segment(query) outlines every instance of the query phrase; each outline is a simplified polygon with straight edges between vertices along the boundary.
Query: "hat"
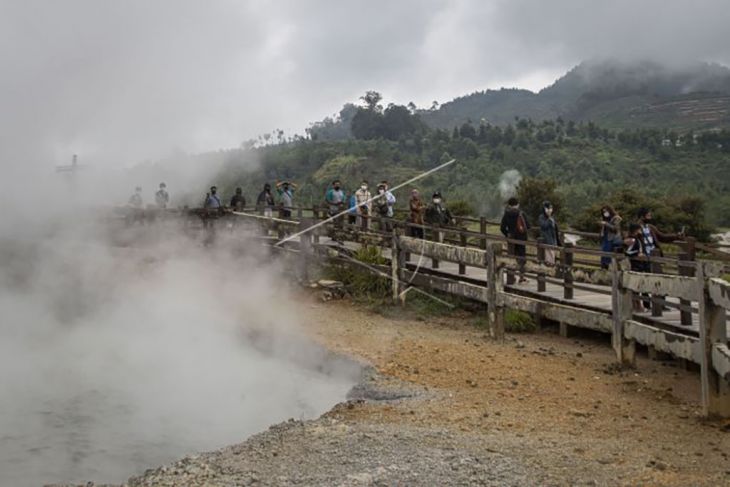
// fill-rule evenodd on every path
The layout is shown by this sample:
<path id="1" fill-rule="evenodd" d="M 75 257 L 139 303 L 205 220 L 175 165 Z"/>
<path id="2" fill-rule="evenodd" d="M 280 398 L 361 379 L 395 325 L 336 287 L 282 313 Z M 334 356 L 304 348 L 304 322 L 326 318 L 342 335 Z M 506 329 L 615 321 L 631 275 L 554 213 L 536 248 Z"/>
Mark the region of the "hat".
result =
<path id="1" fill-rule="evenodd" d="M 438 191 L 437 191 L 433 193 L 432 198 L 441 198 L 442 196 L 440 192 Z"/>

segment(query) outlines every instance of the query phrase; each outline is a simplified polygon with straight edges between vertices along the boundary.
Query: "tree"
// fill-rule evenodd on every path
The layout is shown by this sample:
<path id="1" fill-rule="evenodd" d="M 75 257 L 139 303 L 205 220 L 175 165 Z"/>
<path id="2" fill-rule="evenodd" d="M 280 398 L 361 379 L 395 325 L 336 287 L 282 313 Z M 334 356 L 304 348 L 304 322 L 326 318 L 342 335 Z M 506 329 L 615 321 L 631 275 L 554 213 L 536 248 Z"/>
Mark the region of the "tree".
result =
<path id="1" fill-rule="evenodd" d="M 475 140 L 477 135 L 476 129 L 474 127 L 470 122 L 466 122 L 459 128 L 459 135 L 464 138 L 469 138 L 467 139 Z"/>
<path id="2" fill-rule="evenodd" d="M 382 96 L 378 91 L 366 91 L 365 95 L 361 96 L 360 99 L 366 104 L 365 109 L 376 112 L 382 112 L 383 108 L 382 105 L 379 104 L 382 99 Z"/>
<path id="3" fill-rule="evenodd" d="M 351 123 L 351 131 L 353 136 L 358 139 L 370 140 L 383 136 L 383 115 L 376 111 L 360 107 L 354 116 Z"/>
<path id="4" fill-rule="evenodd" d="M 552 179 L 528 178 L 523 178 L 517 187 L 517 196 L 520 203 L 520 207 L 525 214 L 531 226 L 535 227 L 538 223 L 538 218 L 542 210 L 544 201 L 548 201 L 553 205 L 555 217 L 559 220 L 565 220 L 565 215 L 562 215 L 560 211 L 564 204 L 564 198 L 557 190 L 558 182 Z"/>

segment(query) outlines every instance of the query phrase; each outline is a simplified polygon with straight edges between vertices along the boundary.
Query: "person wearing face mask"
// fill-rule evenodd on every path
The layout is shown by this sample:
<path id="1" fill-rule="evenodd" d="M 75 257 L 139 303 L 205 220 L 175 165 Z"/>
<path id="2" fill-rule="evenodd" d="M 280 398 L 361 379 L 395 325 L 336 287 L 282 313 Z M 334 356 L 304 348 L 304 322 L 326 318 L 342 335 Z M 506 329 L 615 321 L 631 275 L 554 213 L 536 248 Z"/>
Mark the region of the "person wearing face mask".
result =
<path id="1" fill-rule="evenodd" d="M 386 201 L 387 201 L 388 209 L 387 216 L 392 219 L 394 215 L 394 207 L 396 203 L 396 199 L 392 192 L 389 189 L 389 183 L 384 179 L 381 183 L 384 189 Z"/>
<path id="2" fill-rule="evenodd" d="M 364 230 L 368 230 L 370 225 L 370 217 L 372 213 L 372 209 L 371 194 L 368 189 L 368 181 L 363 181 L 358 189 L 355 193 L 355 197 L 357 209 L 357 225 Z"/>
<path id="3" fill-rule="evenodd" d="M 377 196 L 374 201 L 374 205 L 375 213 L 382 219 L 389 219 L 389 210 L 390 210 L 386 194 L 386 188 L 383 184 L 379 184 L 377 190 Z M 380 220 L 380 230 L 388 232 L 390 231 L 390 223 L 386 220 Z"/>
<path id="4" fill-rule="evenodd" d="M 341 188 L 341 182 L 338 180 L 334 180 L 331 187 L 327 191 L 325 195 L 325 202 L 328 207 L 328 216 L 333 217 L 344 211 L 346 200 L 345 192 Z M 335 218 L 334 223 L 337 227 L 342 226 L 342 216 Z"/>
<path id="5" fill-rule="evenodd" d="M 293 198 L 294 192 L 297 188 L 296 184 L 288 181 L 276 182 L 277 191 L 280 197 L 280 217 L 285 219 L 291 217 L 293 205 Z"/>
<path id="6" fill-rule="evenodd" d="M 271 186 L 269 183 L 265 183 L 263 189 L 259 194 L 257 198 L 256 205 L 258 211 L 263 215 L 268 218 L 272 217 L 273 213 L 273 209 L 275 206 L 274 198 L 271 192 Z"/>
<path id="7" fill-rule="evenodd" d="M 221 201 L 217 193 L 217 186 L 212 186 L 209 193 L 207 193 L 204 204 L 204 208 L 209 209 L 214 209 L 216 210 L 222 208 Z"/>
<path id="8" fill-rule="evenodd" d="M 601 247 L 603 252 L 608 252 L 612 253 L 623 247 L 623 243 L 621 227 L 622 219 L 618 213 L 609 205 L 604 205 L 601 210 L 601 218 L 598 223 L 601 227 Z M 601 268 L 608 269 L 612 258 L 607 256 L 601 256 Z"/>
<path id="9" fill-rule="evenodd" d="M 450 212 L 444 202 L 440 192 L 435 192 L 432 196 L 432 201 L 428 206 L 425 213 L 425 220 L 427 224 L 435 226 L 450 226 L 453 222 L 453 218 Z"/>
<path id="10" fill-rule="evenodd" d="M 555 266 L 557 250 L 553 247 L 561 246 L 560 236 L 558 226 L 555 218 L 553 205 L 549 201 L 545 201 L 542 206 L 542 211 L 538 218 L 541 236 L 543 243 L 553 248 L 545 248 L 545 264 L 549 266 Z"/>
<path id="11" fill-rule="evenodd" d="M 209 193 L 206 194 L 204 205 L 204 211 L 201 216 L 203 220 L 203 224 L 205 231 L 205 237 L 203 243 L 205 246 L 209 246 L 214 243 L 216 236 L 216 228 L 214 220 L 218 218 L 223 207 L 219 195 L 218 195 L 216 186 L 211 186 Z"/>

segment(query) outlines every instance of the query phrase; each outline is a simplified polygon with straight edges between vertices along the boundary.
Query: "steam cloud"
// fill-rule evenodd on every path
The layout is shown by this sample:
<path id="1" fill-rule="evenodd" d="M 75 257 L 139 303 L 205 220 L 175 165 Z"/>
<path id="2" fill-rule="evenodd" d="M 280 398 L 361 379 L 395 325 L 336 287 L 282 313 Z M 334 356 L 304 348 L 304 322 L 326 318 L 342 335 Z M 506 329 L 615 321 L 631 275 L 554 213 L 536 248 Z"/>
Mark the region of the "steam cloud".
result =
<path id="1" fill-rule="evenodd" d="M 178 222 L 120 229 L 111 234 L 93 219 L 94 214 L 74 206 L 53 213 L 53 219 L 41 211 L 32 224 L 0 236 L 0 383 L 4 384 L 0 404 L 0 485 L 18 486 L 87 480 L 120 482 L 135 473 L 186 454 L 239 442 L 251 434 L 290 417 L 314 418 L 342 399 L 357 379 L 358 366 L 332 357 L 306 339 L 299 327 L 299 311 L 289 292 L 292 276 L 262 255 L 256 242 L 235 239 L 236 246 L 206 249 L 181 233 Z M 136 243 L 131 247 L 114 246 L 121 232 L 121 240 Z"/>
<path id="2" fill-rule="evenodd" d="M 521 174 L 516 169 L 511 169 L 502 173 L 498 185 L 499 192 L 503 200 L 507 199 L 516 195 L 517 188 L 522 178 Z"/>

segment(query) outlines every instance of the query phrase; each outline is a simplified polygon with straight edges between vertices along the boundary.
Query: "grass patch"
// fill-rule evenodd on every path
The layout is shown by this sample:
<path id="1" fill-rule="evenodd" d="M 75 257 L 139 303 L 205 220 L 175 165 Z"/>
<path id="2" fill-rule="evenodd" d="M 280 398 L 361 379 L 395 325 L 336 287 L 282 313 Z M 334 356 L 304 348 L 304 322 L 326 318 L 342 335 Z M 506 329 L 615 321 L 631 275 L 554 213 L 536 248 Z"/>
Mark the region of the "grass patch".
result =
<path id="1" fill-rule="evenodd" d="M 512 333 L 531 333 L 537 331 L 537 325 L 531 314 L 518 310 L 505 310 L 505 331 Z M 472 321 L 473 326 L 477 328 L 486 330 L 489 326 L 487 316 L 483 315 L 476 316 Z"/>
<path id="2" fill-rule="evenodd" d="M 391 284 L 389 279 L 365 267 L 360 267 L 353 263 L 352 265 L 332 265 L 325 271 L 328 278 L 342 282 L 353 298 L 369 302 L 380 303 L 391 297 Z M 354 255 L 355 259 L 367 265 L 386 265 L 386 260 L 377 246 L 365 246 L 357 250 Z"/>
<path id="3" fill-rule="evenodd" d="M 509 309 L 505 311 L 505 331 L 512 333 L 529 333 L 537 331 L 537 325 L 534 319 L 529 313 L 517 310 Z"/>

